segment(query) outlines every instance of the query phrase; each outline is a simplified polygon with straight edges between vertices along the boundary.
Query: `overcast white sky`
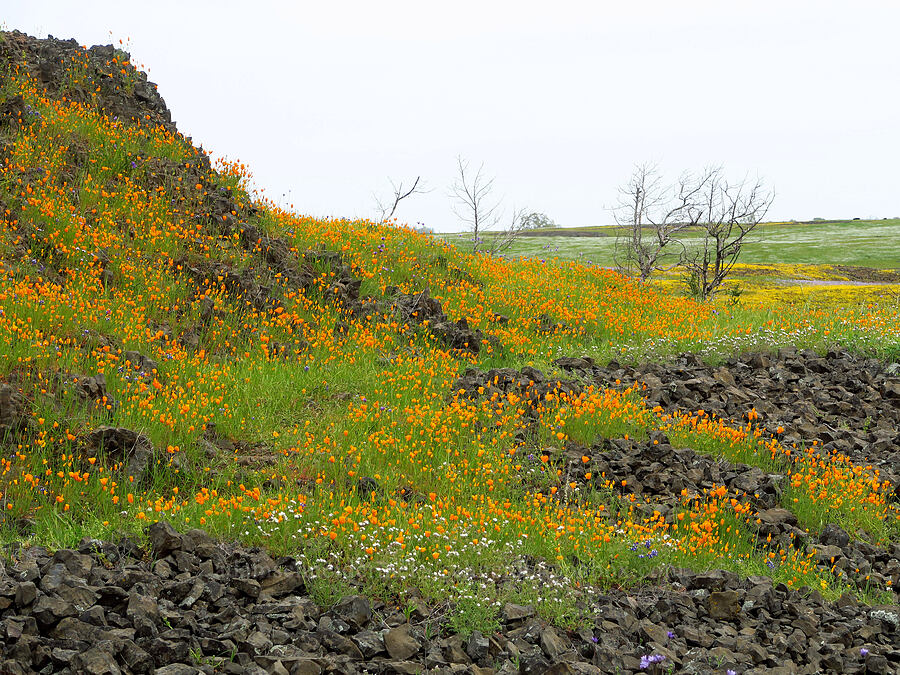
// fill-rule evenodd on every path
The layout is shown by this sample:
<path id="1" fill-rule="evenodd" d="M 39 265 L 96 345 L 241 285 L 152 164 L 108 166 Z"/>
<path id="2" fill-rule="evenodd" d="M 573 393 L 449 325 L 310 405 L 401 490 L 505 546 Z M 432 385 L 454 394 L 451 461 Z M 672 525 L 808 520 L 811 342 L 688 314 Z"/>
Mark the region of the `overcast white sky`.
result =
<path id="1" fill-rule="evenodd" d="M 271 198 L 315 216 L 374 217 L 373 193 L 388 194 L 390 178 L 408 181 L 420 174 L 432 191 L 402 204 L 397 216 L 407 223 L 423 222 L 439 231 L 460 230 L 448 196 L 458 154 L 496 178 L 495 194 L 507 206 L 542 211 L 564 226 L 610 223 L 617 189 L 637 162 L 654 161 L 669 175 L 720 163 L 732 177 L 761 176 L 777 191 L 770 219 L 900 217 L 900 3 L 889 1 L 704 0 L 605 2 L 455 0 L 443 3 L 399 0 L 256 2 L 93 2 L 0 0 L 3 27 L 41 36 L 72 37 L 87 46 L 129 38 L 134 63 L 143 63 L 169 106 L 180 130 L 216 155 L 242 160 L 252 166 L 255 182 Z"/>

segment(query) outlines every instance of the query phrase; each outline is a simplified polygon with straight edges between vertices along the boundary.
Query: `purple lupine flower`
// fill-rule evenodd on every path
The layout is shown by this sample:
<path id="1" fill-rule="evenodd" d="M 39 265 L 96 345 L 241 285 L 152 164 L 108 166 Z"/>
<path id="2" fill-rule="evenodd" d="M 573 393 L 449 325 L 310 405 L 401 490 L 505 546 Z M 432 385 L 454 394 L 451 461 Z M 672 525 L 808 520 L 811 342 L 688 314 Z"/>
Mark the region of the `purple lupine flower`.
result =
<path id="1" fill-rule="evenodd" d="M 641 657 L 640 664 L 640 669 L 645 669 L 654 664 L 659 663 L 665 660 L 665 655 L 661 654 L 653 654 L 651 655 L 646 655 Z"/>

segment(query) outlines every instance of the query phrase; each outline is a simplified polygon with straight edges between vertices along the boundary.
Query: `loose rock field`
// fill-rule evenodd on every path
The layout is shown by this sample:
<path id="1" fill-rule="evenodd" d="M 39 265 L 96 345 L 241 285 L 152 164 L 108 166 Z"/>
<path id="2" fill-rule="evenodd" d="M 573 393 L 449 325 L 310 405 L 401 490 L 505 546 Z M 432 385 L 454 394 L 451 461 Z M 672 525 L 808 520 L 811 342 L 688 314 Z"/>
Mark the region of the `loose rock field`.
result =
<path id="1" fill-rule="evenodd" d="M 816 592 L 799 592 L 762 576 L 743 579 L 729 572 L 662 571 L 651 585 L 631 590 L 585 591 L 582 598 L 594 617 L 593 625 L 570 633 L 537 619 L 535 607 L 506 604 L 501 611 L 502 624 L 495 634 L 452 635 L 440 631 L 442 611 L 410 596 L 404 608 L 351 594 L 330 607 L 320 607 L 305 592 L 305 571 L 292 558 L 273 559 L 263 551 L 218 543 L 199 529 L 180 534 L 163 522 L 149 526 L 147 548 L 126 537 L 116 543 L 85 539 L 76 550 L 47 551 L 42 546 L 9 551 L 0 569 L 0 630 L 3 673 L 359 673 L 610 673 L 614 672 L 755 673 L 893 673 L 900 667 L 900 607 L 860 605 L 850 594 L 828 603 Z"/>

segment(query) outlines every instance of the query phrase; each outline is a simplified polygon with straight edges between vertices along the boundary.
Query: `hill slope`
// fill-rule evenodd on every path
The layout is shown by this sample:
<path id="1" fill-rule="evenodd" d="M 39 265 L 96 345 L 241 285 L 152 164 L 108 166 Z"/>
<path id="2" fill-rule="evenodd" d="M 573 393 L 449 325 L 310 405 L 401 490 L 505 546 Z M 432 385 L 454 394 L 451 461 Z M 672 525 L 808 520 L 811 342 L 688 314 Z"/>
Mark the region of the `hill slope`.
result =
<path id="1" fill-rule="evenodd" d="M 4 541 L 81 549 L 79 554 L 23 548 L 0 576 L 0 609 L 8 637 L 31 619 L 42 640 L 62 639 L 62 620 L 89 644 L 99 635 L 81 626 L 115 625 L 150 661 L 121 645 L 94 656 L 135 672 L 181 662 L 186 647 L 222 667 L 226 641 L 253 667 L 395 670 L 474 665 L 522 671 L 692 668 L 747 671 L 776 667 L 884 672 L 898 664 L 896 608 L 861 607 L 857 601 L 896 604 L 900 570 L 897 452 L 900 392 L 897 306 L 887 303 L 827 314 L 695 303 L 594 267 L 553 260 L 512 261 L 474 256 L 403 227 L 301 217 L 254 198 L 245 166 L 211 161 L 178 132 L 160 95 L 120 50 L 2 33 L 0 96 L 0 503 Z M 54 563 L 89 587 L 83 615 L 53 581 Z M 290 562 L 231 547 L 220 561 L 205 534 L 179 534 L 158 521 L 290 557 Z M 41 661 L 34 650 L 34 667 L 83 668 L 73 658 Z M 256 614 L 277 615 L 263 627 L 224 625 Z M 632 364 L 690 351 L 711 359 L 684 356 L 665 366 Z M 800 615 L 812 622 L 800 633 L 824 638 L 812 649 L 794 629 Z M 130 578 L 89 575 L 106 564 Z M 2 656 L 16 660 L 15 644 L 9 639 Z M 163 636 L 162 616 L 179 624 Z"/>

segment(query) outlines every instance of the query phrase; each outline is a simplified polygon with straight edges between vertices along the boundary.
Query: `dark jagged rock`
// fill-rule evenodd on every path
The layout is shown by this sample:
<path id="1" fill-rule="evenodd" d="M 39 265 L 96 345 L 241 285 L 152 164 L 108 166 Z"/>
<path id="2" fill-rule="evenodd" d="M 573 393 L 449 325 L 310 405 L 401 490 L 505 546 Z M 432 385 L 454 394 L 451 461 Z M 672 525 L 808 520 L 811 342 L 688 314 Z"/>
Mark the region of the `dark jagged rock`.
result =
<path id="1" fill-rule="evenodd" d="M 146 74 L 130 64 L 129 54 L 110 45 L 98 45 L 85 50 L 74 39 L 62 40 L 50 36 L 45 39 L 34 38 L 17 31 L 5 32 L 0 45 L 0 62 L 23 69 L 32 75 L 54 96 L 65 96 L 70 100 L 96 105 L 111 118 L 126 120 L 139 124 L 158 125 L 174 131 L 170 113 L 155 84 L 147 80 Z M 84 76 L 76 82 L 67 74 L 73 62 L 84 62 Z"/>
<path id="2" fill-rule="evenodd" d="M 73 377 L 73 381 L 76 393 L 81 400 L 109 409 L 114 409 L 117 405 L 117 403 L 108 390 L 105 376 L 101 373 L 91 376 L 81 376 L 77 375 Z"/>
<path id="3" fill-rule="evenodd" d="M 845 547 L 849 544 L 850 540 L 849 534 L 840 527 L 832 523 L 827 523 L 819 537 L 820 542 L 826 545 L 833 545 L 839 548 Z"/>
<path id="4" fill-rule="evenodd" d="M 152 380 L 156 376 L 158 369 L 158 365 L 156 361 L 145 355 L 133 350 L 126 350 L 123 354 L 124 359 L 130 367 L 136 371 L 140 377 L 148 381 Z"/>
<path id="5" fill-rule="evenodd" d="M 535 330 L 539 333 L 544 334 L 553 334 L 565 329 L 565 325 L 561 323 L 557 323 L 552 317 L 547 314 L 540 314 L 535 320 L 536 326 Z"/>
<path id="6" fill-rule="evenodd" d="M 26 400 L 17 388 L 9 384 L 0 384 L 0 443 L 9 435 L 16 435 L 28 429 L 31 424 L 31 418 Z"/>
<path id="7" fill-rule="evenodd" d="M 240 231 L 240 241 L 245 250 L 255 253 L 263 259 L 275 272 L 280 274 L 285 284 L 295 288 L 307 288 L 315 276 L 311 267 L 307 265 L 300 267 L 296 253 L 286 241 L 266 234 L 254 226 L 247 224 L 242 224 Z"/>
<path id="8" fill-rule="evenodd" d="M 412 635 L 410 624 L 405 624 L 388 630 L 384 635 L 384 639 L 385 647 L 391 658 L 400 661 L 405 661 L 419 652 L 421 646 L 419 641 Z"/>
<path id="9" fill-rule="evenodd" d="M 732 496 L 747 500 L 757 508 L 764 510 L 777 506 L 784 489 L 785 477 L 780 474 L 767 473 L 756 467 L 733 463 L 696 452 L 689 448 L 674 448 L 664 434 L 658 434 L 646 440 L 602 439 L 589 448 L 573 443 L 568 444 L 564 449 L 549 456 L 562 466 L 561 482 L 583 481 L 585 472 L 590 472 L 592 481 L 599 490 L 611 484 L 617 492 L 626 495 L 637 495 L 660 506 L 675 507 L 685 497 L 695 497 L 718 486 L 724 486 Z"/>
<path id="10" fill-rule="evenodd" d="M 171 553 L 182 549 L 182 538 L 169 523 L 162 521 L 153 524 L 147 528 L 147 533 L 152 549 L 152 554 L 158 558 L 163 558 Z"/>
<path id="11" fill-rule="evenodd" d="M 149 439 L 142 434 L 126 428 L 121 428 L 102 426 L 89 434 L 86 440 L 87 449 L 96 452 L 103 451 L 111 461 L 124 465 L 124 472 L 126 476 L 134 477 L 137 482 L 143 481 L 151 467 L 154 456 L 154 449 Z"/>
<path id="12" fill-rule="evenodd" d="M 29 106 L 25 103 L 24 99 L 21 95 L 17 95 L 4 100 L 0 105 L 0 130 L 10 127 L 17 127 L 27 123 L 29 116 Z"/>
<path id="13" fill-rule="evenodd" d="M 556 379 L 549 378 L 537 369 L 527 366 L 519 370 L 508 368 L 501 368 L 485 371 L 475 368 L 469 368 L 453 383 L 451 390 L 454 394 L 461 392 L 467 397 L 472 398 L 499 396 L 504 396 L 510 393 L 514 393 L 533 402 L 539 402 L 549 394 L 562 395 L 571 395 L 581 393 L 582 385 L 573 379 L 564 378 Z"/>
<path id="14" fill-rule="evenodd" d="M 684 354 L 667 363 L 646 363 L 631 367 L 613 362 L 601 367 L 590 359 L 564 358 L 553 364 L 587 382 L 605 387 L 622 388 L 639 382 L 649 407 L 660 406 L 668 412 L 702 410 L 721 419 L 745 423 L 752 410 L 755 422 L 786 446 L 816 444 L 816 452 L 842 454 L 861 464 L 870 464 L 900 490 L 900 371 L 896 365 L 854 355 L 839 348 L 832 349 L 822 356 L 813 351 L 784 348 L 774 355 L 753 353 L 736 356 L 717 366 L 707 365 L 695 354 Z"/>
<path id="15" fill-rule="evenodd" d="M 360 498 L 365 499 L 369 497 L 374 493 L 379 494 L 383 492 L 382 488 L 374 478 L 364 476 L 359 478 L 356 485 L 356 491 Z"/>
<path id="16" fill-rule="evenodd" d="M 500 348 L 499 342 L 492 337 L 488 337 L 479 329 L 471 330 L 465 318 L 454 321 L 446 316 L 439 301 L 431 297 L 427 289 L 415 294 L 396 294 L 391 305 L 391 313 L 411 326 L 427 323 L 430 332 L 449 348 L 479 354 L 485 342 L 489 342 L 496 348 Z"/>
<path id="17" fill-rule="evenodd" d="M 201 529 L 180 534 L 163 522 L 147 528 L 151 549 L 144 551 L 127 539 L 118 545 L 86 539 L 77 550 L 19 549 L 10 560 L 0 561 L 0 672 L 189 673 L 203 664 L 226 672 L 293 673 L 355 672 L 524 673 L 665 672 L 723 672 L 722 667 L 745 673 L 794 672 L 896 672 L 900 665 L 900 608 L 896 605 L 864 606 L 848 595 L 834 604 L 763 577 L 743 578 L 720 569 L 699 573 L 681 569 L 664 570 L 641 588 L 584 594 L 584 610 L 594 619 L 575 631 L 553 627 L 534 617 L 534 608 L 507 604 L 500 613 L 499 629 L 489 635 L 475 631 L 463 636 L 424 628 L 436 609 L 425 606 L 409 615 L 358 595 L 345 597 L 330 609 L 318 607 L 300 586 L 280 586 L 280 580 L 299 573 L 286 558 L 282 565 L 261 551 L 217 544 Z M 214 550 L 219 556 L 213 567 L 202 568 Z M 769 512 L 771 522 L 787 523 L 789 518 Z M 103 570 L 106 581 L 99 585 L 95 570 Z M 276 586 L 282 589 L 275 597 L 268 591 Z"/>
<path id="18" fill-rule="evenodd" d="M 203 260 L 191 261 L 184 257 L 175 261 L 175 268 L 190 276 L 200 291 L 204 292 L 209 289 L 224 288 L 226 294 L 234 301 L 241 301 L 259 310 L 274 309 L 281 306 L 281 301 L 276 296 L 272 287 L 261 284 L 259 276 L 251 267 L 236 271 L 230 264 Z"/>

